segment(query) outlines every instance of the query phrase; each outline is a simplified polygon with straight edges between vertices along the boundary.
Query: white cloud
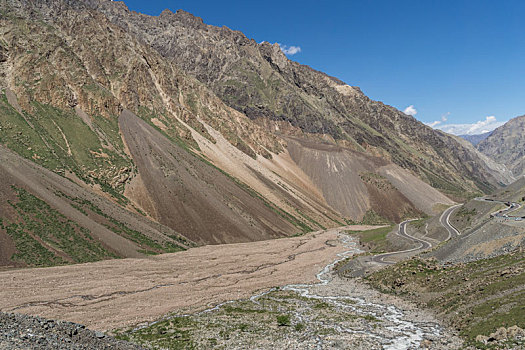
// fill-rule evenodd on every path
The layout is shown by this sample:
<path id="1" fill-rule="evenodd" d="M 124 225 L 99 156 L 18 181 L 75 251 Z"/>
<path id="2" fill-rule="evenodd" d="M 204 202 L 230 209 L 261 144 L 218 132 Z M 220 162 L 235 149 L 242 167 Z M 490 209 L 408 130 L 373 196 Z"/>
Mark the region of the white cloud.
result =
<path id="1" fill-rule="evenodd" d="M 441 118 L 441 120 L 437 120 L 429 123 L 424 123 L 427 125 L 433 128 L 447 121 L 450 114 L 450 112 L 446 112 L 448 113 L 442 115 Z"/>
<path id="2" fill-rule="evenodd" d="M 428 123 L 424 123 L 427 125 L 433 128 L 438 125 L 442 123 L 442 121 L 441 121 L 437 120 L 439 121 L 435 121 Z"/>
<path id="3" fill-rule="evenodd" d="M 485 133 L 491 131 L 504 124 L 506 122 L 499 122 L 495 116 L 488 116 L 483 120 L 481 120 L 474 123 L 468 124 L 447 124 L 441 125 L 437 128 L 446 132 L 456 135 L 473 135 Z M 433 122 L 433 123 L 426 124 L 433 127 L 442 123 L 433 124 L 437 122 Z"/>
<path id="4" fill-rule="evenodd" d="M 291 46 L 285 45 L 278 43 L 283 53 L 287 55 L 294 55 L 301 52 L 301 47 L 297 46 Z"/>
<path id="5" fill-rule="evenodd" d="M 413 105 L 409 105 L 411 106 L 406 107 L 404 111 L 403 112 L 408 115 L 414 116 L 418 113 L 414 106 Z"/>

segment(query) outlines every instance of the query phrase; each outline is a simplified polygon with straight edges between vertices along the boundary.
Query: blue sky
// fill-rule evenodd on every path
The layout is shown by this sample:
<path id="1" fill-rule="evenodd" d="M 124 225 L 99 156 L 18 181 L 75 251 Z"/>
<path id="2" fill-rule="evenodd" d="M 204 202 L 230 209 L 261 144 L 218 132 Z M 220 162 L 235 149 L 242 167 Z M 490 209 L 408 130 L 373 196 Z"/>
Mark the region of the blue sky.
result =
<path id="1" fill-rule="evenodd" d="M 358 86 L 370 97 L 411 113 L 421 121 L 454 133 L 478 133 L 492 128 L 513 117 L 525 114 L 525 27 L 523 23 L 525 1 L 503 0 L 450 1 L 412 0 L 387 1 L 381 0 L 341 1 L 256 1 L 163 0 L 125 0 L 128 8 L 140 12 L 157 16 L 165 7 L 174 11 L 181 8 L 203 18 L 206 23 L 239 30 L 257 41 L 277 42 L 287 46 L 290 58 L 337 77 L 350 85 Z"/>

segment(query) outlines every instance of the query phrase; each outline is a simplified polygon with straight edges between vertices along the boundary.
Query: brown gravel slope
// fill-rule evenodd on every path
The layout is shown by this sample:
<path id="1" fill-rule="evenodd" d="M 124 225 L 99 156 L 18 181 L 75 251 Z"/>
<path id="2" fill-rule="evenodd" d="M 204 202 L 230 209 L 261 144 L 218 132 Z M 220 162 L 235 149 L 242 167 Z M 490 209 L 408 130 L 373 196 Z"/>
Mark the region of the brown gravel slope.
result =
<path id="1" fill-rule="evenodd" d="M 285 284 L 314 281 L 316 273 L 345 249 L 338 241 L 338 228 L 297 237 L 255 242 L 193 248 L 183 252 L 138 259 L 111 260 L 92 263 L 49 268 L 12 270 L 0 272 L 0 276 L 3 286 L 0 290 L 0 311 L 22 313 L 77 322 L 98 330 L 114 329 L 158 318 L 165 314 L 186 308 L 201 308 L 232 299 L 246 298 L 257 291 Z M 357 230 L 368 229 L 362 226 L 341 228 Z"/>
<path id="2" fill-rule="evenodd" d="M 412 216 L 418 216 L 418 212 L 422 211 L 430 215 L 435 214 L 432 209 L 437 203 L 448 204 L 454 203 L 449 198 L 416 177 L 406 170 L 385 159 L 360 152 L 353 151 L 347 148 L 305 140 L 298 138 L 288 138 L 288 150 L 292 158 L 297 164 L 312 180 L 315 185 L 319 188 L 329 205 L 338 210 L 344 215 L 355 220 L 361 220 L 367 211 L 372 210 L 390 220 L 399 222 L 401 217 Z"/>
<path id="3" fill-rule="evenodd" d="M 250 193 L 216 168 L 199 159 L 189 152 L 176 145 L 152 127 L 129 111 L 124 110 L 119 119 L 119 123 L 123 136 L 136 164 L 146 190 L 153 201 L 157 215 L 156 220 L 163 224 L 176 229 L 187 237 L 199 243 L 222 243 L 245 242 L 280 237 L 301 232 L 301 228 L 295 226 L 278 213 L 277 208 L 272 208 L 270 204 Z"/>

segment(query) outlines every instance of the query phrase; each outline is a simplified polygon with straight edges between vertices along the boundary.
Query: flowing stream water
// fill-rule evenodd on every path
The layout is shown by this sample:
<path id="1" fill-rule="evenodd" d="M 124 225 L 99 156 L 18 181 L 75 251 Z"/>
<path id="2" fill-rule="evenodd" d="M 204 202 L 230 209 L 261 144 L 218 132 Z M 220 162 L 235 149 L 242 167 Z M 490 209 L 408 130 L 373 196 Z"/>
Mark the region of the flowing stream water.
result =
<path id="1" fill-rule="evenodd" d="M 425 322 L 415 322 L 407 320 L 403 311 L 393 305 L 383 305 L 366 301 L 363 297 L 348 295 L 331 295 L 328 287 L 334 279 L 333 270 L 334 266 L 341 261 L 351 256 L 362 252 L 357 246 L 357 242 L 348 235 L 339 233 L 340 239 L 347 251 L 338 254 L 337 259 L 323 268 L 316 276 L 319 282 L 311 284 L 292 284 L 281 287 L 280 290 L 294 291 L 303 297 L 323 301 L 357 314 L 371 316 L 387 323 L 385 327 L 389 336 L 385 337 L 385 332 L 380 327 L 373 330 L 362 330 L 343 327 L 337 324 L 331 326 L 339 332 L 358 334 L 364 334 L 377 340 L 382 345 L 383 349 L 406 349 L 417 348 L 426 337 L 433 338 L 441 336 L 441 328 L 437 323 Z M 259 298 L 276 290 L 272 289 L 253 296 L 249 299 L 257 305 Z M 322 348 L 322 342 L 319 337 L 318 348 Z M 302 319 L 302 315 L 296 313 L 295 317 Z M 352 301 L 351 305 L 343 301 Z"/>
<path id="2" fill-rule="evenodd" d="M 370 302 L 370 296 L 354 292 L 344 287 L 349 283 L 340 277 L 336 277 L 333 270 L 336 264 L 351 256 L 362 252 L 358 247 L 356 239 L 343 233 L 339 233 L 339 239 L 347 250 L 337 255 L 337 259 L 327 265 L 316 275 L 318 282 L 310 284 L 291 284 L 265 291 L 252 296 L 248 299 L 256 305 L 261 306 L 259 299 L 276 291 L 289 291 L 309 300 L 320 301 L 327 303 L 337 308 L 339 313 L 349 313 L 378 320 L 373 326 L 346 326 L 333 320 L 322 320 L 312 319 L 312 306 L 304 305 L 293 312 L 294 317 L 300 322 L 307 324 L 321 322 L 323 327 L 331 329 L 339 334 L 356 335 L 366 338 L 369 343 L 375 344 L 373 348 L 392 349 L 416 349 L 421 347 L 421 343 L 425 339 L 435 340 L 443 337 L 443 331 L 439 324 L 429 321 L 414 321 L 409 319 L 404 311 L 391 304 L 384 304 L 380 302 Z M 237 302 L 237 300 L 231 300 L 202 311 L 193 315 L 200 315 L 214 312 L 226 305 Z M 315 343 L 318 349 L 324 348 L 324 341 L 322 336 L 316 335 Z M 185 315 L 175 315 L 162 319 L 164 320 L 175 317 L 193 316 L 191 314 Z M 136 328 L 135 330 L 144 328 L 156 323 L 156 322 Z M 279 303 L 279 298 L 272 298 Z"/>

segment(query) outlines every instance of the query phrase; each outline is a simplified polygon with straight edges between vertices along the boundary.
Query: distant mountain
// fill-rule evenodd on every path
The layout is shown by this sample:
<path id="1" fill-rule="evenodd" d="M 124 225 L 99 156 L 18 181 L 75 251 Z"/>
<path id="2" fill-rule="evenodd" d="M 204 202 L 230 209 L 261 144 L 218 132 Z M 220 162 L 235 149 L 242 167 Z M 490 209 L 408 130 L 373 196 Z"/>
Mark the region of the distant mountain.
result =
<path id="1" fill-rule="evenodd" d="M 475 146 L 477 146 L 480 142 L 484 140 L 491 135 L 493 131 L 490 131 L 485 133 L 473 135 L 460 135 L 458 136 L 468 141 L 474 145 Z"/>
<path id="2" fill-rule="evenodd" d="M 499 163 L 503 164 L 517 176 L 525 175 L 525 115 L 512 119 L 492 132 L 491 135 L 477 145 L 477 149 L 484 154 Z"/>

